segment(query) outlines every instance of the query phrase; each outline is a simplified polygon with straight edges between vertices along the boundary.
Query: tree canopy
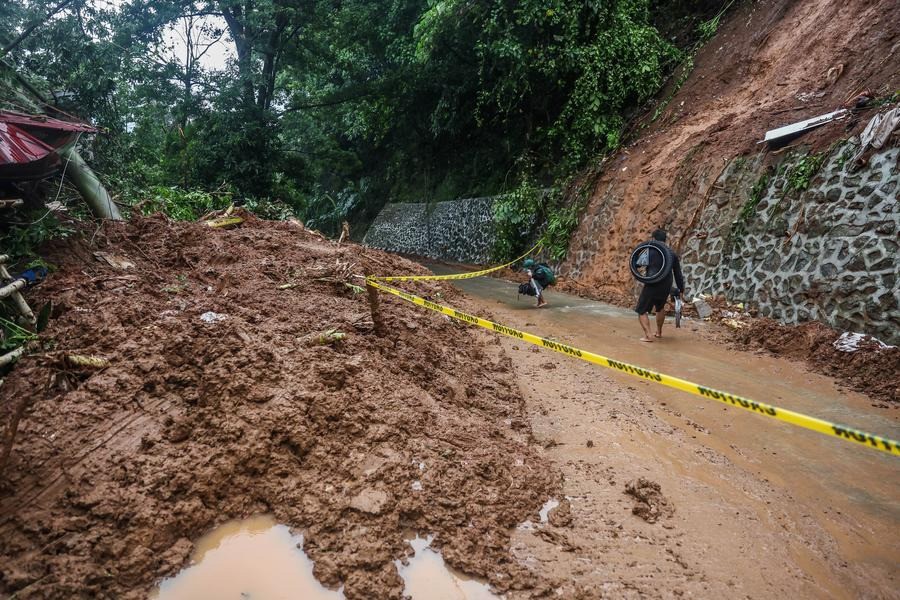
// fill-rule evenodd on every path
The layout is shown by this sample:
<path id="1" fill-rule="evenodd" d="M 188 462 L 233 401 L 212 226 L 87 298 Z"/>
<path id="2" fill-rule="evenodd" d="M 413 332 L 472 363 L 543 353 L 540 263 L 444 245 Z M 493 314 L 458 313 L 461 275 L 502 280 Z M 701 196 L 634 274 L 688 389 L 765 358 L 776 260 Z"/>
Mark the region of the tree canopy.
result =
<path id="1" fill-rule="evenodd" d="M 92 143 L 93 163 L 123 202 L 155 210 L 179 204 L 187 217 L 224 199 L 244 201 L 271 217 L 291 210 L 317 227 L 334 230 L 345 219 L 364 224 L 388 201 L 428 201 L 546 188 L 620 143 L 626 123 L 657 91 L 683 54 L 660 31 L 658 14 L 690 16 L 692 10 L 675 1 L 624 0 L 8 0 L 0 5 L 2 69 L 30 83 L 50 104 L 105 128 Z M 9 108 L 23 108 L 9 85 L 0 90 L 0 100 Z"/>

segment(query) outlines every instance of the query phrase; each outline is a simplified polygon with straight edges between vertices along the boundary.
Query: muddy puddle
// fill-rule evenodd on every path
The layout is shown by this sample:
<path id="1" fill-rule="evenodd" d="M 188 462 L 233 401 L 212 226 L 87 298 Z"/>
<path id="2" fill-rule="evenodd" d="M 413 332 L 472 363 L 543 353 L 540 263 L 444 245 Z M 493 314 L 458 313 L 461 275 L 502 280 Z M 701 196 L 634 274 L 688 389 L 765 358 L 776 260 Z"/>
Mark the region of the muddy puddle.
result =
<path id="1" fill-rule="evenodd" d="M 493 594 L 486 584 L 468 577 L 452 569 L 446 565 L 441 554 L 430 547 L 433 537 L 429 536 L 424 538 L 417 535 L 408 541 L 415 553 L 404 565 L 400 560 L 394 562 L 405 585 L 404 593 L 415 600 L 495 600 L 500 597 Z"/>
<path id="2" fill-rule="evenodd" d="M 302 550 L 302 536 L 292 534 L 288 527 L 278 524 L 270 516 L 256 516 L 245 520 L 228 522 L 198 540 L 190 565 L 177 575 L 162 582 L 151 598 L 159 600 L 201 600 L 214 598 L 244 600 L 282 599 L 287 600 L 334 600 L 344 598 L 343 592 L 325 589 L 313 576 L 313 563 Z"/>
<path id="3" fill-rule="evenodd" d="M 279 524 L 271 516 L 259 515 L 247 519 L 227 522 L 197 541 L 190 565 L 174 577 L 164 580 L 150 596 L 152 600 L 200 600 L 232 598 L 236 600 L 339 600 L 345 597 L 342 590 L 330 590 L 322 586 L 313 576 L 313 563 L 302 549 L 303 535 L 293 535 L 289 528 Z M 440 553 L 430 547 L 433 536 L 424 537 L 417 536 L 407 539 L 415 554 L 405 562 L 397 560 L 395 564 L 405 586 L 404 593 L 414 600 L 497 600 L 486 584 L 468 577 L 448 567 Z"/>

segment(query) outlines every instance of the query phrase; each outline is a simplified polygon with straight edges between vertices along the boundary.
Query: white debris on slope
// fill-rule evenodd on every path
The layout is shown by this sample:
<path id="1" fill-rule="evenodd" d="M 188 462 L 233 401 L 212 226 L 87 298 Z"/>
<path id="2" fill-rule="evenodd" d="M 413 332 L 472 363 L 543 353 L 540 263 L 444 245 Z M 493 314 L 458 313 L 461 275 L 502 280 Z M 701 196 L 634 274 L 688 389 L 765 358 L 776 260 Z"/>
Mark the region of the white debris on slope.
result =
<path id="1" fill-rule="evenodd" d="M 890 346 L 871 336 L 862 333 L 844 332 L 838 339 L 833 342 L 833 346 L 839 351 L 851 353 L 856 352 L 859 348 L 860 343 L 867 339 L 872 341 L 881 349 L 885 349 L 894 348 L 894 346 Z"/>

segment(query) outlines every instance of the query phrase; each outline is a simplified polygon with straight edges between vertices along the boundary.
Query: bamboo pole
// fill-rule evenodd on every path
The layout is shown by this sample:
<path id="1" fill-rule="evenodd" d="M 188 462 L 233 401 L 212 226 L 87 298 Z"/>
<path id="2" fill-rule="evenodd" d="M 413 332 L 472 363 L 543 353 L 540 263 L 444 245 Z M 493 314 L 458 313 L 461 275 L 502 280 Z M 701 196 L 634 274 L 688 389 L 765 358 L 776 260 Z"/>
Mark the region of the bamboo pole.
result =
<path id="1" fill-rule="evenodd" d="M 24 298 L 19 291 L 26 286 L 26 282 L 22 279 L 18 279 L 0 289 L 0 299 L 9 296 L 18 310 L 29 323 L 34 324 L 36 320 L 34 315 Z M 0 276 L 4 279 L 11 279 L 11 276 L 3 263 L 5 260 L 0 262 Z M 2 258 L 6 259 L 5 254 Z"/>
<path id="2" fill-rule="evenodd" d="M 79 191 L 95 216 L 103 219 L 122 220 L 121 214 L 104 186 L 90 168 L 75 150 L 73 145 L 59 150 L 59 155 L 68 161 L 66 168 L 66 175 Z"/>

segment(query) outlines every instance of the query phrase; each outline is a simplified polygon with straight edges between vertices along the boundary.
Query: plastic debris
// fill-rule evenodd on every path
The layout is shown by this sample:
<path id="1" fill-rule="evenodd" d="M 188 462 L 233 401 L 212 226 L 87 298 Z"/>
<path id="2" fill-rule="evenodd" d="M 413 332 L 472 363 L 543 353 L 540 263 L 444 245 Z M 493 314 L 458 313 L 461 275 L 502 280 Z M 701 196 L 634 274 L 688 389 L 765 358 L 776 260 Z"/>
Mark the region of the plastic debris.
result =
<path id="1" fill-rule="evenodd" d="M 711 306 L 704 300 L 700 298 L 695 298 L 693 302 L 698 314 L 701 319 L 706 319 L 712 316 L 713 310 Z"/>
<path id="2" fill-rule="evenodd" d="M 320 333 L 310 334 L 299 339 L 306 346 L 324 345 L 330 345 L 344 340 L 348 335 L 335 329 L 330 329 Z"/>
<path id="3" fill-rule="evenodd" d="M 208 323 L 215 323 L 226 319 L 227 315 L 222 314 L 210 311 L 203 313 L 200 317 L 201 321 Z"/>
<path id="4" fill-rule="evenodd" d="M 889 349 L 895 347 L 886 344 L 875 338 L 866 334 L 849 332 L 844 332 L 838 339 L 833 342 L 833 347 L 840 351 L 850 353 L 856 352 L 860 349 L 860 345 L 865 341 L 870 343 L 874 343 L 878 349 Z"/>

